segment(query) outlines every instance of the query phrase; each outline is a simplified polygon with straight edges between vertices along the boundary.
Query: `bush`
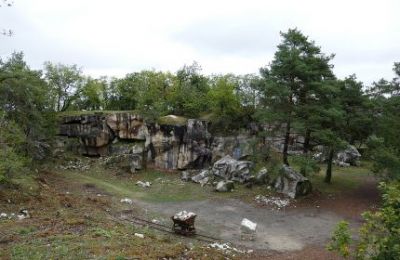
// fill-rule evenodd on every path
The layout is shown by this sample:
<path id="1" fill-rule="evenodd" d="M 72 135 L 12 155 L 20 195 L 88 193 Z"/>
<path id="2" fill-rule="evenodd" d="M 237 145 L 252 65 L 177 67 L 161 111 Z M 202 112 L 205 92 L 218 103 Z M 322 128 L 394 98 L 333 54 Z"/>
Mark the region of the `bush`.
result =
<path id="1" fill-rule="evenodd" d="M 327 248 L 330 250 L 337 251 L 341 256 L 348 257 L 352 252 L 356 259 L 375 259 L 379 260 L 400 259 L 400 181 L 388 184 L 384 183 L 380 183 L 380 188 L 383 192 L 383 204 L 382 208 L 375 212 L 367 212 L 363 214 L 365 222 L 360 229 L 360 240 L 357 242 L 354 253 L 349 250 L 351 242 L 350 234 L 347 223 L 343 221 L 339 223 L 333 234 L 332 239 Z"/>

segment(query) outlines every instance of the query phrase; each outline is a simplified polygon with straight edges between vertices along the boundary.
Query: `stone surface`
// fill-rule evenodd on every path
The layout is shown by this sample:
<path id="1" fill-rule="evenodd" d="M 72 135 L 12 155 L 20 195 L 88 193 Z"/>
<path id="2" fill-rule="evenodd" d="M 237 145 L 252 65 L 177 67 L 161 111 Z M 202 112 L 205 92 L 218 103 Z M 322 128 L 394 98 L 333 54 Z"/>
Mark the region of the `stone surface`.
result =
<path id="1" fill-rule="evenodd" d="M 202 170 L 197 174 L 191 177 L 191 180 L 196 183 L 198 183 L 202 185 L 205 185 L 209 180 L 210 175 L 211 177 L 211 172 L 209 170 L 205 169 L 206 170 Z"/>
<path id="2" fill-rule="evenodd" d="M 191 180 L 191 175 L 189 171 L 182 171 L 181 174 L 181 179 L 182 181 L 186 181 L 186 182 Z"/>
<path id="3" fill-rule="evenodd" d="M 338 152 L 335 159 L 335 163 L 340 166 L 345 167 L 349 165 L 356 166 L 360 165 L 359 164 L 359 160 L 361 157 L 361 155 L 357 149 L 357 148 L 351 145 L 349 145 L 345 150 Z"/>
<path id="4" fill-rule="evenodd" d="M 238 181 L 242 183 L 250 179 L 250 169 L 252 166 L 252 162 L 248 161 L 240 161 L 236 160 L 228 155 L 214 163 L 212 170 L 214 176 L 222 178 L 228 180 Z"/>
<path id="5" fill-rule="evenodd" d="M 295 198 L 298 196 L 306 195 L 312 191 L 311 182 L 307 178 L 293 170 L 292 168 L 286 165 L 283 165 L 278 176 L 274 181 L 274 187 L 277 191 L 286 195 L 291 198 Z"/>
<path id="6" fill-rule="evenodd" d="M 264 167 L 258 171 L 255 177 L 255 183 L 258 184 L 266 184 L 268 181 L 268 171 L 266 167 Z"/>
<path id="7" fill-rule="evenodd" d="M 232 181 L 219 181 L 216 186 L 215 190 L 219 192 L 229 192 L 233 190 L 234 188 L 234 182 Z"/>

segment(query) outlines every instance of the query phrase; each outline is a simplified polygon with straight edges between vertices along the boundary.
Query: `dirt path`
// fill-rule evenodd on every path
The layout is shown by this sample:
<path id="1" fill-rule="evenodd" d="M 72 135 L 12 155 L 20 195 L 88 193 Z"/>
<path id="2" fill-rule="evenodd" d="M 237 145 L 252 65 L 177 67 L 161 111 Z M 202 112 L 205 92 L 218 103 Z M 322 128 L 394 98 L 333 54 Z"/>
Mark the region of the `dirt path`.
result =
<path id="1" fill-rule="evenodd" d="M 136 201 L 140 206 L 163 215 L 167 218 L 177 212 L 182 210 L 193 211 L 198 215 L 196 225 L 199 232 L 212 235 L 233 243 L 245 246 L 249 248 L 258 249 L 280 251 L 287 251 L 300 250 L 308 245 L 325 243 L 328 238 L 333 227 L 342 218 L 338 215 L 318 209 L 304 209 L 287 211 L 283 210 L 278 211 L 265 208 L 257 208 L 252 205 L 246 204 L 238 200 L 230 199 L 224 199 L 222 200 L 210 200 L 191 202 L 153 204 Z M 242 241 L 240 238 L 240 223 L 243 218 L 247 218 L 257 223 L 257 235 L 255 242 Z"/>

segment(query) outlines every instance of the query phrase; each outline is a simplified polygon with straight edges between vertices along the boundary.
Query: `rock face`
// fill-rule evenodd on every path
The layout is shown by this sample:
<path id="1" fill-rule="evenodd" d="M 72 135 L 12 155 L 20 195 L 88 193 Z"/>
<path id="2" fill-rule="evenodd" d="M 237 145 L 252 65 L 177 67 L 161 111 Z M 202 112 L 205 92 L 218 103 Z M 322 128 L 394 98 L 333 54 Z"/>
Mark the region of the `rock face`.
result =
<path id="1" fill-rule="evenodd" d="M 222 178 L 226 180 L 238 181 L 242 183 L 245 182 L 251 178 L 250 171 L 252 166 L 252 162 L 248 161 L 239 161 L 235 159 L 228 155 L 214 163 L 212 170 L 214 176 Z"/>
<path id="2" fill-rule="evenodd" d="M 211 162 L 212 153 L 210 148 L 211 144 L 211 136 L 207 129 L 207 123 L 204 121 L 193 119 L 186 120 L 177 124 L 170 120 L 159 124 L 147 124 L 141 116 L 129 113 L 113 113 L 111 114 L 98 114 L 75 116 L 66 116 L 61 119 L 59 130 L 59 136 L 70 139 L 74 139 L 78 141 L 76 146 L 79 153 L 88 156 L 115 156 L 130 155 L 128 157 L 131 162 L 131 171 L 139 170 L 147 165 L 147 163 L 152 164 L 156 167 L 164 169 L 173 169 L 202 168 L 208 166 Z M 57 145 L 71 143 L 64 140 L 57 143 Z M 62 150 L 59 146 L 57 150 Z"/>
<path id="3" fill-rule="evenodd" d="M 274 181 L 274 187 L 277 191 L 286 195 L 292 198 L 296 198 L 298 196 L 306 195 L 311 192 L 312 188 L 311 183 L 308 179 L 295 171 L 290 167 L 284 164 L 280 171 L 279 175 Z"/>

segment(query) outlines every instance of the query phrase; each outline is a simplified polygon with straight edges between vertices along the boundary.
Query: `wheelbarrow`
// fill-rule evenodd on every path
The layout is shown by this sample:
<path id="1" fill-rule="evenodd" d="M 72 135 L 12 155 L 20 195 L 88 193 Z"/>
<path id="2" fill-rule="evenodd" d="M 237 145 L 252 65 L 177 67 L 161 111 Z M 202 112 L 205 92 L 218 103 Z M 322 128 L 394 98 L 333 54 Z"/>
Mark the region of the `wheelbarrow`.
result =
<path id="1" fill-rule="evenodd" d="M 196 233 L 195 227 L 194 224 L 196 216 L 196 214 L 185 219 L 180 219 L 173 216 L 171 218 L 173 222 L 172 230 L 176 233 L 181 235 L 188 236 L 195 235 Z"/>

